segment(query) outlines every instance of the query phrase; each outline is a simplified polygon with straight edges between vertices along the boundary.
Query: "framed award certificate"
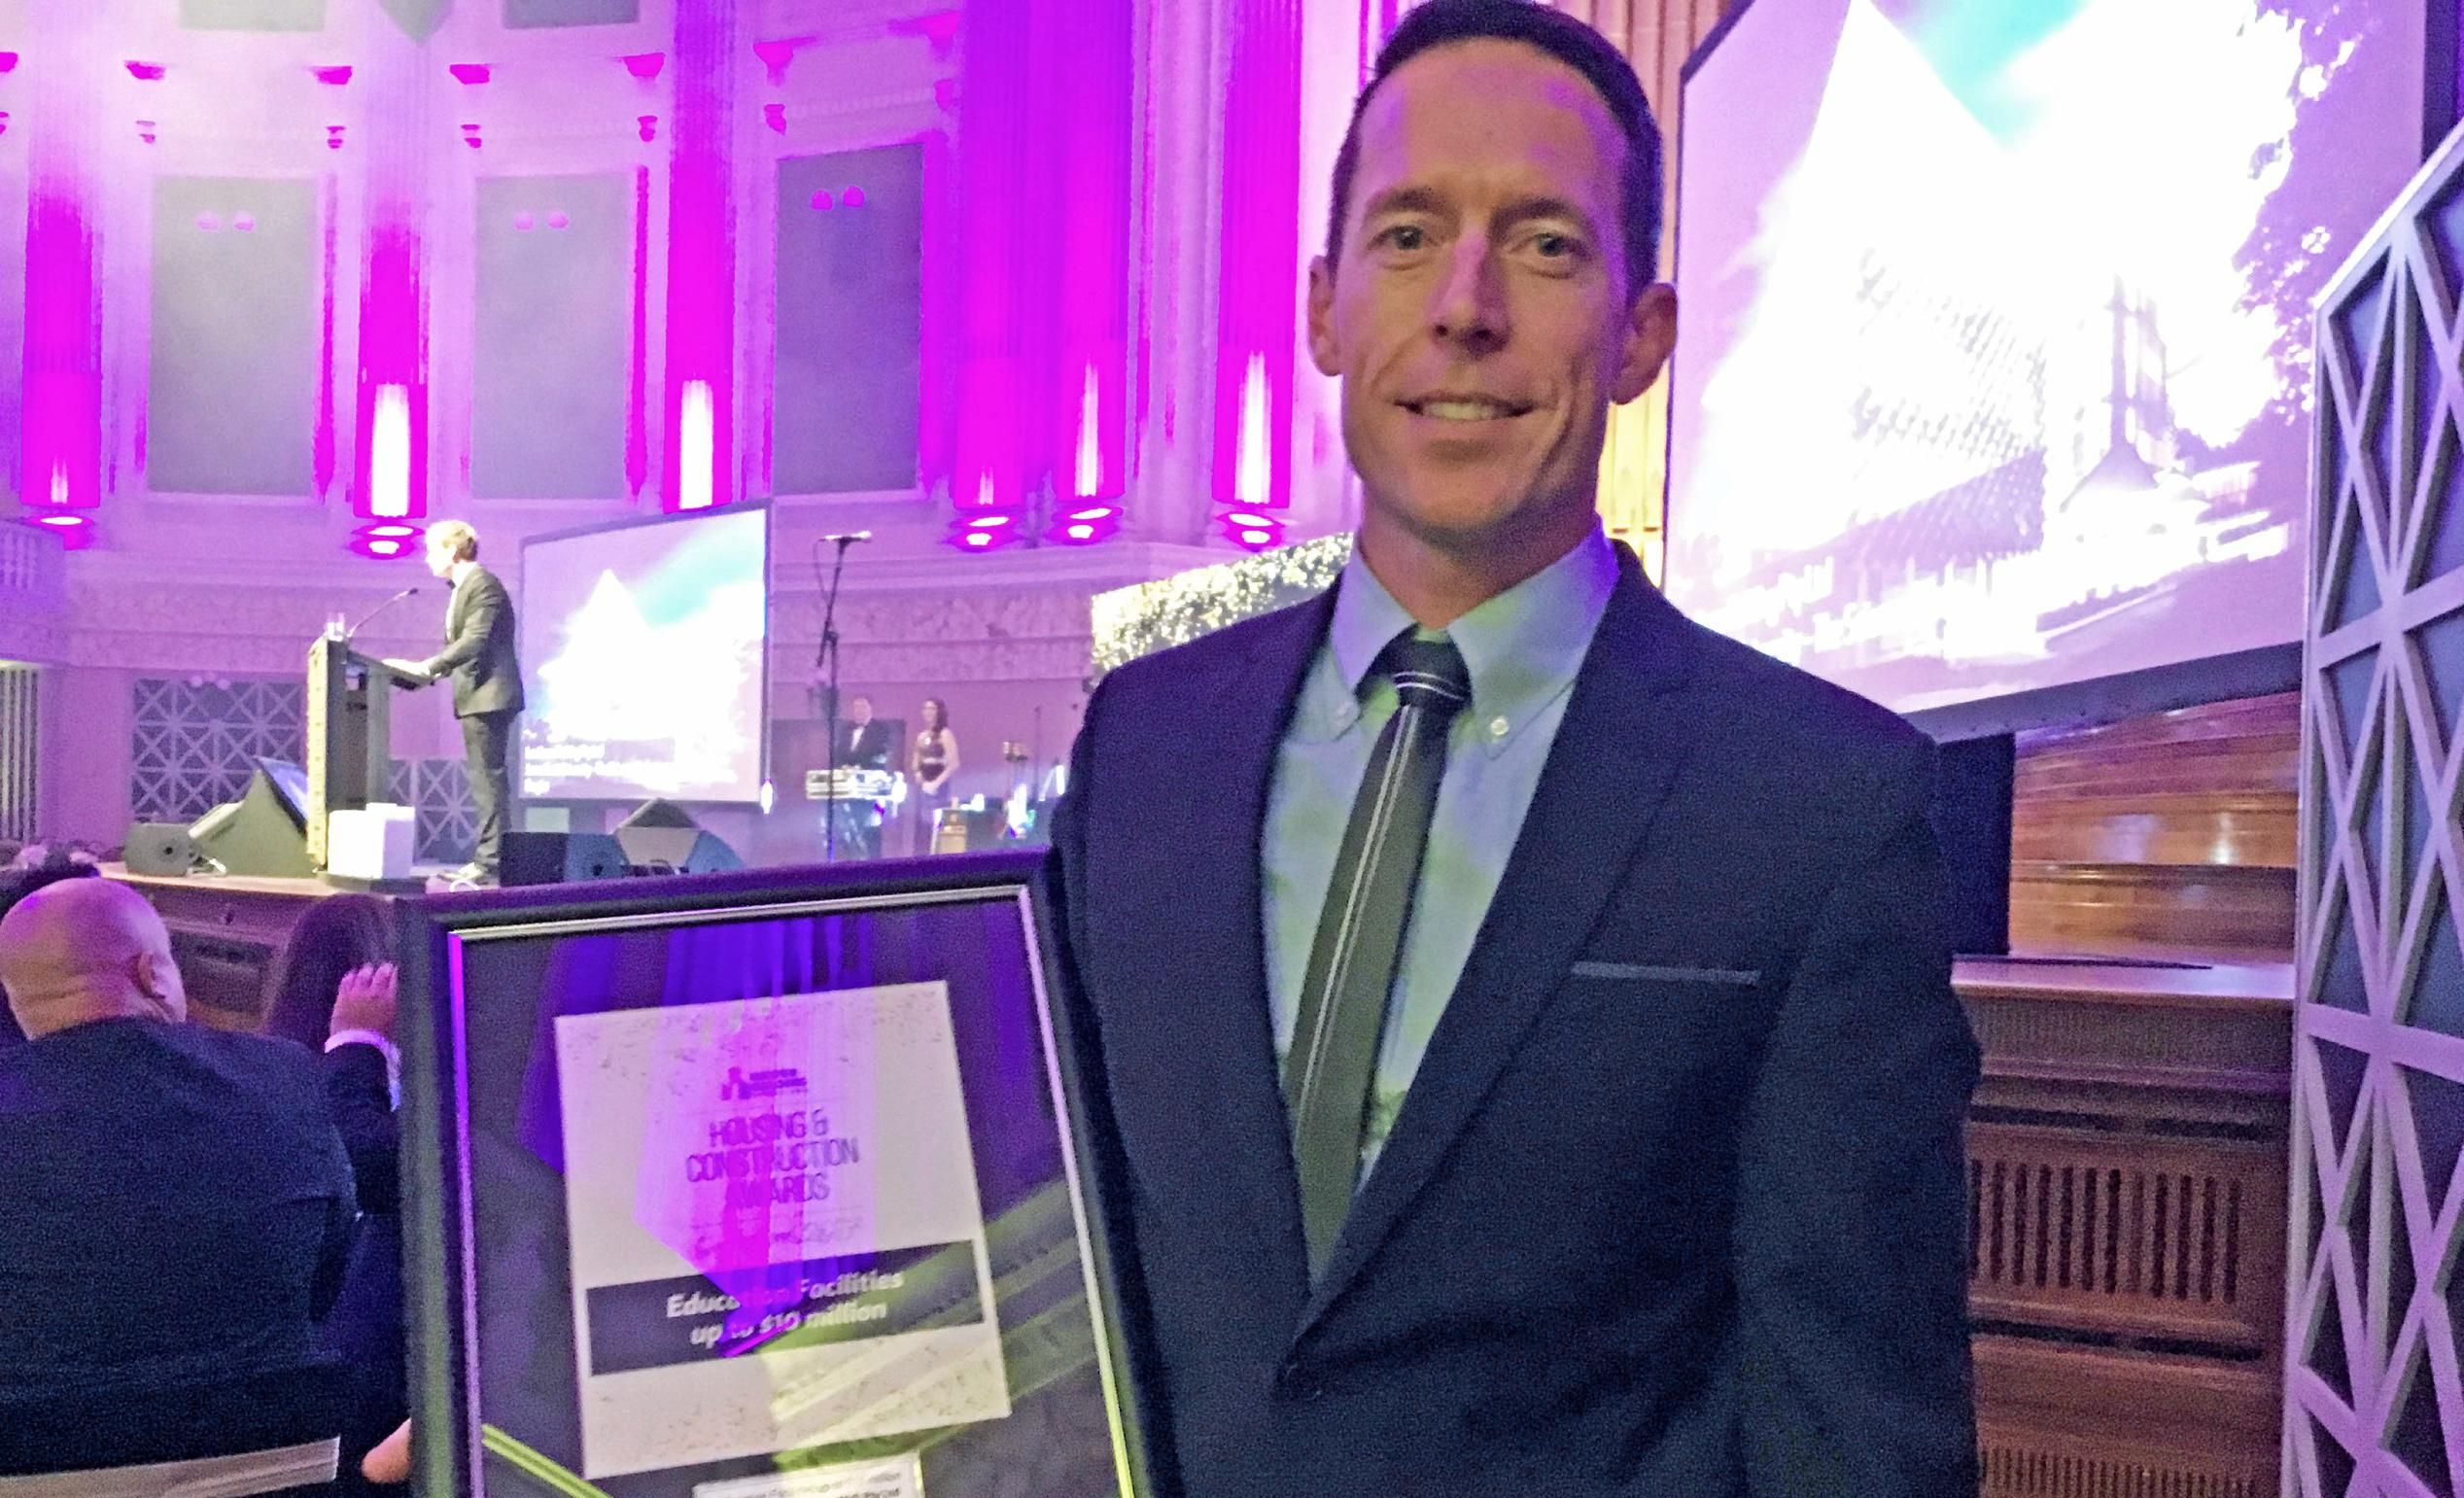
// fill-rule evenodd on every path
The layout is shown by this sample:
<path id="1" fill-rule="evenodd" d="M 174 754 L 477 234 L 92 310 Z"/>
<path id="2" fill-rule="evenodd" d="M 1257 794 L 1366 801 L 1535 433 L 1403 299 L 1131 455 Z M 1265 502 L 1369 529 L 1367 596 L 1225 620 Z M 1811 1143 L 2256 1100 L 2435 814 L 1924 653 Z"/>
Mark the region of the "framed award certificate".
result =
<path id="1" fill-rule="evenodd" d="M 965 1498 L 1149 1494 L 1126 1347 L 1101 1100 L 1057 984 L 1039 855 L 605 882 L 438 897 L 405 905 L 405 1275 L 411 1287 L 418 1470 L 425 1491 L 574 1498 Z"/>

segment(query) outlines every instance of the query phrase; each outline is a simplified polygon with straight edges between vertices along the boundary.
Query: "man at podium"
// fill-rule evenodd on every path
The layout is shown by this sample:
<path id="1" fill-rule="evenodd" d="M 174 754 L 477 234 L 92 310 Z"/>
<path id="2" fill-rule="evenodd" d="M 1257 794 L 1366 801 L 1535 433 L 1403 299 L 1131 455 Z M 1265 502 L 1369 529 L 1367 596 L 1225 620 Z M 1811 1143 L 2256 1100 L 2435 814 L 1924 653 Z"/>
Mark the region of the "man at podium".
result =
<path id="1" fill-rule="evenodd" d="M 478 562 L 479 546 L 476 531 L 465 521 L 446 520 L 428 529 L 426 558 L 433 574 L 451 582 L 444 649 L 424 662 L 390 660 L 386 663 L 423 684 L 450 676 L 456 714 L 463 727 L 469 776 L 477 811 L 477 836 L 472 859 L 451 877 L 459 885 L 493 885 L 498 882 L 503 835 L 511 798 L 508 759 L 513 727 L 525 704 L 516 647 L 515 614 L 503 581 Z"/>

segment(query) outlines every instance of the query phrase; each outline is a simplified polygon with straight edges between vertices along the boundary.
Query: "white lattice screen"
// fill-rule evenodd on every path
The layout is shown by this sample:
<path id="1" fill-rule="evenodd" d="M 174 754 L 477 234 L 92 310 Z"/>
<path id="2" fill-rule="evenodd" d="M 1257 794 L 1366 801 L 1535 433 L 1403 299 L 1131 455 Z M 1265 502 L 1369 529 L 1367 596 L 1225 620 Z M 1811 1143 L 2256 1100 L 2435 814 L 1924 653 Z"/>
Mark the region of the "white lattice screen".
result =
<path id="1" fill-rule="evenodd" d="M 2334 282 L 2320 307 L 2305 700 L 2301 929 L 2284 1489 L 2303 1498 L 2451 1498 L 2464 1488 L 2464 1380 L 2459 1379 L 2456 1327 L 2464 1291 L 2455 1274 L 2464 1129 L 2464 844 L 2457 818 L 2464 667 L 2464 385 L 2458 307 L 2464 289 L 2464 133 L 2448 141 Z"/>

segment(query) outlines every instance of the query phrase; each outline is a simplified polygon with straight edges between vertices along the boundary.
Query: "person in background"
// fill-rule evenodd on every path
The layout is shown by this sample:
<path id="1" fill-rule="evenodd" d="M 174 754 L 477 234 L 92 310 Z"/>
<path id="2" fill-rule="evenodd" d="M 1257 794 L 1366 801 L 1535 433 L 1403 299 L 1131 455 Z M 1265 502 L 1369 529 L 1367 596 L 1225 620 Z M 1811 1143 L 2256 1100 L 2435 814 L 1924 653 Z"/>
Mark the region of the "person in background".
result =
<path id="1" fill-rule="evenodd" d="M 916 785 L 914 854 L 920 856 L 932 853 L 938 813 L 951 803 L 950 782 L 960 766 L 957 743 L 949 725 L 947 706 L 941 698 L 926 698 L 920 713 L 923 723 L 911 744 L 907 768 Z"/>
<path id="2" fill-rule="evenodd" d="M 318 1324 L 337 1296 L 356 1213 L 353 1175 L 309 1058 L 278 1040 L 186 1025 L 186 994 L 161 918 L 132 889 L 101 879 L 69 879 L 26 894 L 0 921 L 0 983 L 28 1040 L 0 1059 L 0 1471 L 67 1470 L 286 1445 L 286 1418 L 316 1418 L 332 1361 L 317 1347 Z"/>
<path id="3" fill-rule="evenodd" d="M 850 700 L 847 720 L 835 730 L 839 735 L 837 761 L 839 768 L 884 770 L 889 767 L 894 747 L 889 725 L 874 718 L 874 706 L 869 697 L 858 695 Z"/>
<path id="4" fill-rule="evenodd" d="M 464 731 L 468 773 L 477 811 L 477 835 L 472 860 L 448 877 L 459 886 L 491 886 L 498 883 L 502 841 L 511 810 L 510 750 L 514 728 L 526 703 L 516 649 L 516 619 L 508 592 L 494 573 L 480 565 L 478 533 L 465 521 L 447 519 L 429 528 L 426 558 L 431 572 L 452 583 L 444 648 L 425 662 L 386 661 L 416 685 L 451 678 L 455 714 Z"/>
<path id="5" fill-rule="evenodd" d="M 326 1344 L 348 1364 L 349 1405 L 342 1432 L 342 1491 L 358 1490 L 358 1460 L 407 1415 L 399 1156 L 399 1058 L 395 1039 L 397 971 L 394 962 L 395 932 L 388 904 L 369 895 L 345 892 L 315 902 L 292 931 L 276 974 L 266 1032 L 320 1051 L 323 1087 L 329 1112 L 345 1145 L 356 1176 L 361 1224 L 336 1303 L 325 1325 Z"/>

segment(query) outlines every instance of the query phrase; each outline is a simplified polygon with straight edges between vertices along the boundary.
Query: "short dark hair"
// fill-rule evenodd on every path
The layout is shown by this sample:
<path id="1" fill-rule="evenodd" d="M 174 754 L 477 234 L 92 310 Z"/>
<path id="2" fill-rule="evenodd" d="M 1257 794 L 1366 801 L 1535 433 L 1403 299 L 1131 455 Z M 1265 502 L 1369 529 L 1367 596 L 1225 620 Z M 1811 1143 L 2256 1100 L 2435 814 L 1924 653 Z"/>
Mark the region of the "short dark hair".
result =
<path id="1" fill-rule="evenodd" d="M 1638 292 L 1656 278 L 1661 223 L 1661 135 L 1638 76 L 1626 58 L 1593 27 L 1535 0 L 1429 0 L 1405 17 L 1378 53 L 1371 78 L 1359 95 L 1335 162 L 1326 255 L 1331 267 L 1338 262 L 1359 150 L 1359 124 L 1376 91 L 1403 64 L 1435 48 L 1465 41 L 1494 39 L 1521 42 L 1569 66 L 1590 83 L 1626 137 L 1627 149 L 1622 179 L 1622 241 L 1631 291 Z"/>

